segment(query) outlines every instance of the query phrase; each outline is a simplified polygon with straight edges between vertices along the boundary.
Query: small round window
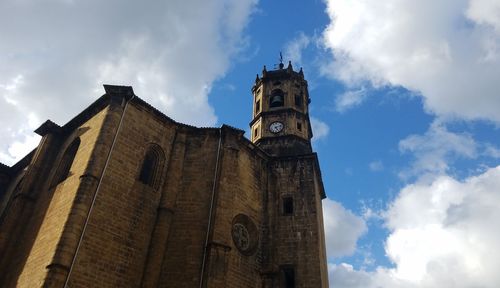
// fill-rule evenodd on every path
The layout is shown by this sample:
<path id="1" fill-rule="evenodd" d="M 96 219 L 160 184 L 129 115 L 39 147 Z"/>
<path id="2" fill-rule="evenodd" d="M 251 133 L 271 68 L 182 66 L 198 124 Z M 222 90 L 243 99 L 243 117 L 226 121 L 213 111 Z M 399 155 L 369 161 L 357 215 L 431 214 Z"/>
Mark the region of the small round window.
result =
<path id="1" fill-rule="evenodd" d="M 258 243 L 258 231 L 256 226 L 252 220 L 247 216 L 243 214 L 239 214 L 234 217 L 232 224 L 232 229 L 231 231 L 233 242 L 236 247 L 242 254 L 247 255 L 252 255 L 255 251 L 257 247 Z"/>

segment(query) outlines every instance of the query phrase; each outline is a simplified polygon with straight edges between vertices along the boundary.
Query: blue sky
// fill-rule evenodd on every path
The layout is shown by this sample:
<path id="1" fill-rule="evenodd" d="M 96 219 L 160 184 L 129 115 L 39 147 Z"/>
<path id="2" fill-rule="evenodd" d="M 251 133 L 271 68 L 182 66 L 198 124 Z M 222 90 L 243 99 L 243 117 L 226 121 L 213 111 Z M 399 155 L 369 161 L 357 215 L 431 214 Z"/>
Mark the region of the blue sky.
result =
<path id="1" fill-rule="evenodd" d="M 178 121 L 201 126 L 218 126 L 224 123 L 247 130 L 251 114 L 251 88 L 256 74 L 277 64 L 281 50 L 285 61 L 291 60 L 295 68 L 303 67 L 312 100 L 310 110 L 315 135 L 313 147 L 318 152 L 328 198 L 323 202 L 331 287 L 499 287 L 500 279 L 496 269 L 500 263 L 499 241 L 500 197 L 500 81 L 500 2 L 493 0 L 398 1 L 394 0 L 232 1 L 154 1 L 136 4 L 130 1 L 7 0 L 0 3 L 0 126 L 0 161 L 11 165 L 32 149 L 39 139 L 31 132 L 48 118 L 63 124 L 102 94 L 102 83 L 133 85 L 136 94 Z"/>

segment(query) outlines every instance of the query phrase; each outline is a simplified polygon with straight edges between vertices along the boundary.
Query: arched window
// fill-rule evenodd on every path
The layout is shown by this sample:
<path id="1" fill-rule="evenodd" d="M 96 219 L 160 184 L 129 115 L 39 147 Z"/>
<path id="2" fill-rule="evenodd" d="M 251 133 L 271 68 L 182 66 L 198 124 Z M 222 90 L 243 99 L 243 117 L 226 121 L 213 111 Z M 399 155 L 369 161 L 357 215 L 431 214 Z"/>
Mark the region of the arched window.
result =
<path id="1" fill-rule="evenodd" d="M 76 138 L 68 147 L 64 153 L 61 159 L 58 167 L 54 176 L 51 186 L 55 186 L 65 180 L 70 174 L 70 169 L 74 160 L 80 144 L 80 138 Z"/>
<path id="2" fill-rule="evenodd" d="M 165 157 L 162 149 L 157 145 L 151 145 L 148 149 L 144 157 L 138 179 L 141 182 L 156 189 L 158 188 L 159 182 L 159 176 L 161 173 L 161 169 L 165 161 Z"/>
<path id="3" fill-rule="evenodd" d="M 272 91 L 270 99 L 270 106 L 271 108 L 275 107 L 279 107 L 284 106 L 284 94 L 282 90 L 278 89 Z"/>

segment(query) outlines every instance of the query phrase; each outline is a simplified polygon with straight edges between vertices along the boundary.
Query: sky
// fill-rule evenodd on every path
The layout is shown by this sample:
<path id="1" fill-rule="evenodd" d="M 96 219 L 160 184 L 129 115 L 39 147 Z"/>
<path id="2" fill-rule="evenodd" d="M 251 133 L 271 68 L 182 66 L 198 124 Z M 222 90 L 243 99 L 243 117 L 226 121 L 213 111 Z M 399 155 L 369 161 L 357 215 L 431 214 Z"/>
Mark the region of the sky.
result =
<path id="1" fill-rule="evenodd" d="M 279 53 L 297 69 L 303 67 L 311 98 L 310 115 L 314 133 L 313 146 L 319 157 L 327 198 L 323 202 L 330 287 L 499 287 L 500 243 L 500 22 L 500 0 L 427 0 L 413 1 L 391 0 L 286 0 L 137 1 L 57 0 L 1 0 L 0 6 L 0 162 L 11 165 L 35 148 L 40 138 L 32 131 L 49 118 L 61 126 L 103 94 L 102 84 L 132 85 L 136 94 L 179 122 L 205 127 L 226 124 L 249 131 L 252 105 L 251 85 L 265 64 L 270 69 L 279 63 Z"/>

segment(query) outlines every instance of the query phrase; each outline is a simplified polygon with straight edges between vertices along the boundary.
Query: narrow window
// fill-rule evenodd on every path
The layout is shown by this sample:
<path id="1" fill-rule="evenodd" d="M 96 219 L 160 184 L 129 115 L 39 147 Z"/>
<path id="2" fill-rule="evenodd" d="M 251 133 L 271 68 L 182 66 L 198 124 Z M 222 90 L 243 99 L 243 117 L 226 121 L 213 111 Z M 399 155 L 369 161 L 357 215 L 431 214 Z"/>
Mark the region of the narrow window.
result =
<path id="1" fill-rule="evenodd" d="M 255 114 L 258 114 L 260 111 L 260 100 L 257 100 L 255 110 Z"/>
<path id="2" fill-rule="evenodd" d="M 145 155 L 141 168 L 138 180 L 143 183 L 154 188 L 158 188 L 158 177 L 165 158 L 164 159 L 164 154 L 160 147 L 156 145 L 150 147 Z"/>
<path id="3" fill-rule="evenodd" d="M 62 157 L 53 179 L 51 187 L 55 186 L 65 180 L 70 174 L 70 169 L 74 160 L 80 144 L 80 138 L 76 138 L 69 146 L 64 153 Z"/>
<path id="4" fill-rule="evenodd" d="M 293 197 L 284 197 L 283 200 L 283 214 L 286 215 L 293 215 Z"/>
<path id="5" fill-rule="evenodd" d="M 143 162 L 143 163 L 139 179 L 142 183 L 152 186 L 152 184 L 154 176 L 154 172 L 157 166 L 157 162 L 156 156 L 152 151 L 148 151 Z"/>
<path id="6" fill-rule="evenodd" d="M 282 267 L 281 272 L 282 270 L 282 283 L 283 283 L 282 287 L 285 288 L 295 288 L 295 275 L 294 268 L 290 266 L 284 266 L 286 267 Z"/>
<path id="7" fill-rule="evenodd" d="M 297 122 L 297 129 L 300 131 L 302 131 L 302 126 L 300 122 Z"/>
<path id="8" fill-rule="evenodd" d="M 298 107 L 302 107 L 302 97 L 299 95 L 295 95 L 295 105 Z"/>
<path id="9" fill-rule="evenodd" d="M 255 128 L 254 131 L 254 138 L 257 138 L 259 136 L 258 133 L 258 128 Z"/>

